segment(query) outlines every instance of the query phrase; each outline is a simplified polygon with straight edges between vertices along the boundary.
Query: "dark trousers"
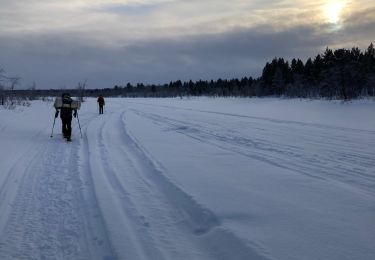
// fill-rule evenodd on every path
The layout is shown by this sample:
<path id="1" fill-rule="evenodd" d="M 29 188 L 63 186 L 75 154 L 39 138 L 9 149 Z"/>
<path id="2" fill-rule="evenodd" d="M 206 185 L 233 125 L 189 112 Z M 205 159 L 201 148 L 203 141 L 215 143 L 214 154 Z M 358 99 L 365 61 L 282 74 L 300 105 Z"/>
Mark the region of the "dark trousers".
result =
<path id="1" fill-rule="evenodd" d="M 104 106 L 103 105 L 99 105 L 99 114 L 103 114 L 104 112 L 104 108 L 103 110 Z"/>
<path id="2" fill-rule="evenodd" d="M 62 131 L 64 138 L 70 138 L 71 136 L 71 132 L 72 130 L 71 125 L 72 119 L 71 117 L 69 118 L 61 118 L 62 122 Z"/>

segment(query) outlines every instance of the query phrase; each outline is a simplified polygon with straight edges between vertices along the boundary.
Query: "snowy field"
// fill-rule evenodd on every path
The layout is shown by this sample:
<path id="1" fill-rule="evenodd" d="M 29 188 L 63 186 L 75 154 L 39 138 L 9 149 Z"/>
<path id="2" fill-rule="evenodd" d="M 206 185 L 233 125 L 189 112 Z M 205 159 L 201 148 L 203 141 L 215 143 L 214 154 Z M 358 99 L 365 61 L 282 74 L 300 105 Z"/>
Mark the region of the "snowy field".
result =
<path id="1" fill-rule="evenodd" d="M 54 112 L 51 103 L 37 101 L 30 106 L 11 111 L 0 108 L 0 259 L 125 259 L 134 260 L 181 259 L 312 260 L 321 259 L 334 260 L 375 260 L 375 101 L 340 102 L 272 99 L 200 99 L 107 99 L 104 115 L 98 115 L 95 98 L 86 101 L 79 112 L 83 138 L 81 138 L 77 120 L 73 119 L 73 143 L 67 143 L 62 139 L 60 119 L 56 121 L 54 137 L 50 138 Z"/>

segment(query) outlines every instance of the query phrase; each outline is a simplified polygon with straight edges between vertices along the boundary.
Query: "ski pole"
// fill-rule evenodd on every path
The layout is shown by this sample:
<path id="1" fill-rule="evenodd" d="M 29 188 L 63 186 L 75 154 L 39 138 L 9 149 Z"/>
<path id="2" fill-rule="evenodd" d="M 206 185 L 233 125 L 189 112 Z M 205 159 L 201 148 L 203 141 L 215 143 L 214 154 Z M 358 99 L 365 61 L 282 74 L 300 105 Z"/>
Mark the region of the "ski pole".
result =
<path id="1" fill-rule="evenodd" d="M 78 111 L 77 114 L 77 118 L 80 131 L 81 139 L 82 137 L 82 133 L 79 119 L 78 115 Z"/>
<path id="2" fill-rule="evenodd" d="M 50 135 L 51 139 L 53 136 L 53 132 L 55 123 L 56 117 L 54 117 L 53 125 L 51 133 L 51 137 Z"/>

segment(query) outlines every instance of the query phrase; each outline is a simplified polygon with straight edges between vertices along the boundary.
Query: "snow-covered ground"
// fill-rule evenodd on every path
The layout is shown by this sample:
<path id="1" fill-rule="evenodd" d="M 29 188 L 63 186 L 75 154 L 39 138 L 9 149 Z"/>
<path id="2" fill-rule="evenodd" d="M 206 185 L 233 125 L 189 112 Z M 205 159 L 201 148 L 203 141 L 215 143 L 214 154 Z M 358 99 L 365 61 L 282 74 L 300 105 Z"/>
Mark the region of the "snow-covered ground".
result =
<path id="1" fill-rule="evenodd" d="M 60 120 L 56 121 L 54 137 L 50 138 L 54 112 L 51 103 L 33 102 L 31 107 L 0 111 L 0 259 L 255 259 L 296 260 L 305 259 L 354 260 L 375 260 L 375 101 L 340 102 L 272 99 L 106 99 L 105 115 L 98 115 L 95 99 L 90 99 L 84 103 L 79 114 L 83 137 L 81 139 L 77 120 L 73 119 L 73 143 L 67 143 L 62 139 Z"/>

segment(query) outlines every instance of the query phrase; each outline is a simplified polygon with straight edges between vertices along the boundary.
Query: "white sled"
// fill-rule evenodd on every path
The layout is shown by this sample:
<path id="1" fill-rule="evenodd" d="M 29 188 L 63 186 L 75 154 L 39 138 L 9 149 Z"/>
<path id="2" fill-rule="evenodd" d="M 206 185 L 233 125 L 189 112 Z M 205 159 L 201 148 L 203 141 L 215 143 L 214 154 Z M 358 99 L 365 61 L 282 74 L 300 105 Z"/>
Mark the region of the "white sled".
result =
<path id="1" fill-rule="evenodd" d="M 61 97 L 58 97 L 55 99 L 54 106 L 57 110 L 58 109 L 63 108 L 61 107 L 66 107 L 79 110 L 81 106 L 81 102 L 76 100 L 73 100 L 71 104 L 63 104 L 62 99 Z"/>

